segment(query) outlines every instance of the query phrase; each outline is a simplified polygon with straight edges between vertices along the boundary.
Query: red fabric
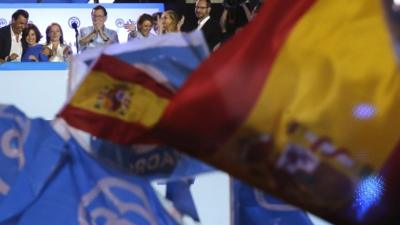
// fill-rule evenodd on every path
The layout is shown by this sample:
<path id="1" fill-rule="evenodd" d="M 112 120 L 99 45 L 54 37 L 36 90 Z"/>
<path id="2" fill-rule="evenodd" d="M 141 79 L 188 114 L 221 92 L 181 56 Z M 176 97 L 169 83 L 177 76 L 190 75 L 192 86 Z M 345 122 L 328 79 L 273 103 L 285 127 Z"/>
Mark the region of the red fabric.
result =
<path id="1" fill-rule="evenodd" d="M 131 143 L 132 138 L 139 138 L 148 131 L 148 128 L 140 124 L 136 123 L 131 123 L 117 119 L 112 117 L 99 114 L 75 107 L 71 106 L 66 106 L 60 114 L 59 116 L 63 117 L 69 125 L 90 133 L 95 136 L 104 139 L 108 139 L 121 144 L 127 144 Z"/>
<path id="2" fill-rule="evenodd" d="M 132 143 L 132 139 L 139 140 L 147 132 L 149 128 L 144 126 L 140 123 L 128 122 L 109 116 L 99 114 L 80 108 L 69 105 L 66 105 L 59 115 L 63 118 L 72 126 L 90 133 L 95 136 L 111 140 L 117 143 L 126 144 Z M 112 56 L 102 55 L 93 68 L 94 71 L 104 72 L 115 79 L 129 83 L 139 85 L 145 88 L 159 96 L 170 99 L 173 94 L 172 91 L 161 85 L 143 71 Z M 85 85 L 85 81 L 80 85 Z M 98 94 L 98 92 L 93 92 L 93 94 Z M 93 74 L 89 74 L 88 76 L 93 76 Z"/>
<path id="3" fill-rule="evenodd" d="M 178 92 L 169 105 L 156 130 L 159 136 L 168 143 L 172 144 L 188 151 L 195 155 L 214 151 L 223 145 L 237 129 L 245 119 L 256 102 L 258 97 L 276 57 L 287 36 L 298 20 L 309 8 L 315 0 L 268 0 L 253 22 L 248 25 L 213 54 L 191 75 L 189 79 Z"/>
<path id="4" fill-rule="evenodd" d="M 152 78 L 144 71 L 135 67 L 112 56 L 102 55 L 96 63 L 93 69 L 95 71 L 106 72 L 110 76 L 117 80 L 126 81 L 130 83 L 134 83 L 142 86 L 152 91 L 159 96 L 166 98 L 170 98 L 173 96 L 173 92 L 164 86 L 158 83 Z"/>

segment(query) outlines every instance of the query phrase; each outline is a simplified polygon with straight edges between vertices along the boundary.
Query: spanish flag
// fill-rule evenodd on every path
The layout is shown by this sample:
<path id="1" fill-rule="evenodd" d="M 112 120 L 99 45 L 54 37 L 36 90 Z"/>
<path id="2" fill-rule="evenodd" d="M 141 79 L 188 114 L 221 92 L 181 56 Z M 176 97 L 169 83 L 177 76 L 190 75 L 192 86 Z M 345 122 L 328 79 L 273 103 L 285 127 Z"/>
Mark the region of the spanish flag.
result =
<path id="1" fill-rule="evenodd" d="M 112 140 L 119 143 L 126 144 L 130 143 L 132 139 L 139 139 L 144 136 L 149 129 L 154 126 L 161 116 L 166 106 L 173 95 L 173 91 L 157 82 L 149 75 L 144 71 L 135 67 L 112 56 L 106 55 L 101 55 L 92 69 L 82 82 L 68 103 L 58 115 L 64 118 L 70 125 L 88 132 L 95 136 Z"/>
<path id="2" fill-rule="evenodd" d="M 400 152 L 399 144 L 400 132 L 400 76 L 395 53 L 385 13 L 385 2 L 374 0 L 349 1 L 345 0 L 268 0 L 254 20 L 231 40 L 209 57 L 192 75 L 172 99 L 153 131 L 162 140 L 262 189 L 338 224 L 394 224 L 399 222 L 400 190 Z"/>

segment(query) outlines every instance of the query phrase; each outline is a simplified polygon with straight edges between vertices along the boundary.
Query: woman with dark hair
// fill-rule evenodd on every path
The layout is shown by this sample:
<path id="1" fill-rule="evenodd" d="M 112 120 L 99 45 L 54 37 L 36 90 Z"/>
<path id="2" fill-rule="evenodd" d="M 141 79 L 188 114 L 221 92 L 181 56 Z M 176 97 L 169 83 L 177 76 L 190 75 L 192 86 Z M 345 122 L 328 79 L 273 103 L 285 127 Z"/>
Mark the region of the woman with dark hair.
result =
<path id="1" fill-rule="evenodd" d="M 22 42 L 23 52 L 21 60 L 23 62 L 37 62 L 48 61 L 48 56 L 44 54 L 43 53 L 43 45 L 38 43 L 40 40 L 42 36 L 38 28 L 33 24 L 28 24 L 26 28 L 22 31 L 21 44 Z"/>
<path id="2" fill-rule="evenodd" d="M 56 62 L 66 61 L 72 53 L 72 52 L 71 48 L 67 45 L 64 44 L 63 33 L 61 26 L 57 23 L 52 23 L 47 27 L 46 32 L 46 44 L 45 49 L 46 47 L 45 53 L 46 55 L 46 52 L 49 57 L 49 61 Z"/>
<path id="3" fill-rule="evenodd" d="M 132 22 L 128 24 L 125 24 L 125 28 L 130 32 L 128 36 L 128 41 L 132 40 L 136 38 L 139 39 L 151 37 L 156 36 L 150 32 L 153 26 L 153 17 L 150 15 L 145 13 L 140 16 L 138 20 L 137 27 L 137 31 L 135 24 Z"/>

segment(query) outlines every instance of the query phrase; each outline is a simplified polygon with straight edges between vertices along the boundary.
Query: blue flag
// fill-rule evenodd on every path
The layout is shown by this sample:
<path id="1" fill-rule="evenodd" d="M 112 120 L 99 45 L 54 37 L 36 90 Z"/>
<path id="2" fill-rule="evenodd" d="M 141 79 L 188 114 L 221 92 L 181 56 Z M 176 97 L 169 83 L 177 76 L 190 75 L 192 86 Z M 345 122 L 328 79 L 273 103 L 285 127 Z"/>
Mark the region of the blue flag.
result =
<path id="1" fill-rule="evenodd" d="M 90 149 L 87 150 L 90 154 L 103 163 L 110 167 L 121 170 L 127 173 L 137 175 L 149 180 L 163 179 L 164 180 L 177 180 L 183 177 L 188 177 L 207 172 L 214 171 L 214 168 L 198 160 L 181 153 L 168 146 L 162 145 L 144 145 L 126 146 L 113 143 L 109 141 L 90 137 Z"/>
<path id="2" fill-rule="evenodd" d="M 1 182 L 0 201 L 0 222 L 21 212 L 39 196 L 42 190 L 47 183 L 49 177 L 53 174 L 63 155 L 64 149 L 64 140 L 55 133 L 49 122 L 41 119 L 29 119 L 20 111 L 12 106 L 0 105 L 0 178 Z"/>
<path id="3" fill-rule="evenodd" d="M 200 219 L 198 215 L 192 195 L 190 191 L 190 185 L 194 183 L 194 179 L 190 178 L 188 179 L 182 179 L 174 181 L 171 181 L 167 182 L 166 187 L 166 198 L 172 201 L 176 209 L 180 211 L 183 214 L 185 214 L 189 216 L 195 221 L 200 222 Z"/>
<path id="4" fill-rule="evenodd" d="M 30 124 L 30 120 L 27 120 L 24 114 L 13 107 L 9 107 L 5 105 L 0 105 L 0 176 L 0 203 L 3 198 L 10 191 L 10 187 L 14 182 L 16 177 L 19 172 L 25 165 L 25 158 L 23 150 L 23 143 L 25 142 L 26 138 Z"/>
<path id="5" fill-rule="evenodd" d="M 290 205 L 278 199 L 264 193 L 244 183 L 234 179 L 231 180 L 231 186 L 233 198 L 232 211 L 234 220 L 232 224 L 237 225 L 305 225 L 311 225 L 313 224 L 305 212 Z"/>
<path id="6" fill-rule="evenodd" d="M 52 177 L 50 182 L 41 195 L 31 206 L 26 209 L 19 219 L 19 225 L 37 224 L 46 225 L 54 224 L 54 220 L 63 225 L 116 224 L 171 225 L 175 225 L 179 224 L 165 211 L 149 183 L 143 179 L 136 177 L 127 175 L 104 167 L 91 157 L 72 139 L 67 146 L 69 154 L 64 160 L 56 176 Z"/>
<path id="7" fill-rule="evenodd" d="M 151 186 L 147 180 L 105 167 L 91 156 L 72 138 L 67 141 L 55 131 L 49 121 L 38 119 L 31 120 L 15 108 L 0 105 L 0 129 L 1 151 L 0 178 L 4 185 L 0 203 L 0 225 L 50 224 L 73 225 L 108 224 L 178 225 L 177 221 L 164 209 Z"/>

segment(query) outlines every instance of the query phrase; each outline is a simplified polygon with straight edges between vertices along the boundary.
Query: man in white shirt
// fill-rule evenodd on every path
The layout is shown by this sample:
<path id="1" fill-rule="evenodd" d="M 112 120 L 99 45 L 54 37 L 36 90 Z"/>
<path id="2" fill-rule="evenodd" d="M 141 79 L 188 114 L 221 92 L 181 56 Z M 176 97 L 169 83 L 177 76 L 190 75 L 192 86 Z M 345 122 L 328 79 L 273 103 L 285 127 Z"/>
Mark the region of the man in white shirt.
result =
<path id="1" fill-rule="evenodd" d="M 84 27 L 80 29 L 80 37 L 79 42 L 82 51 L 89 48 L 93 48 L 110 44 L 115 43 L 119 43 L 118 36 L 117 32 L 111 29 L 105 28 L 105 23 L 107 19 L 107 12 L 105 8 L 101 5 L 97 5 L 97 6 L 93 8 L 91 14 L 93 25 L 88 27 Z"/>
<path id="2" fill-rule="evenodd" d="M 22 54 L 22 45 L 21 41 L 22 31 L 26 26 L 28 22 L 29 16 L 28 12 L 22 9 L 20 9 L 12 14 L 12 20 L 11 24 L 0 29 L 0 62 L 20 61 Z"/>
<path id="3" fill-rule="evenodd" d="M 201 29 L 203 33 L 210 50 L 213 50 L 216 45 L 222 40 L 222 33 L 221 28 L 218 22 L 212 18 L 210 17 L 211 7 L 211 1 L 209 0 L 197 0 L 195 6 L 195 14 L 198 20 L 198 24 L 197 29 Z"/>

